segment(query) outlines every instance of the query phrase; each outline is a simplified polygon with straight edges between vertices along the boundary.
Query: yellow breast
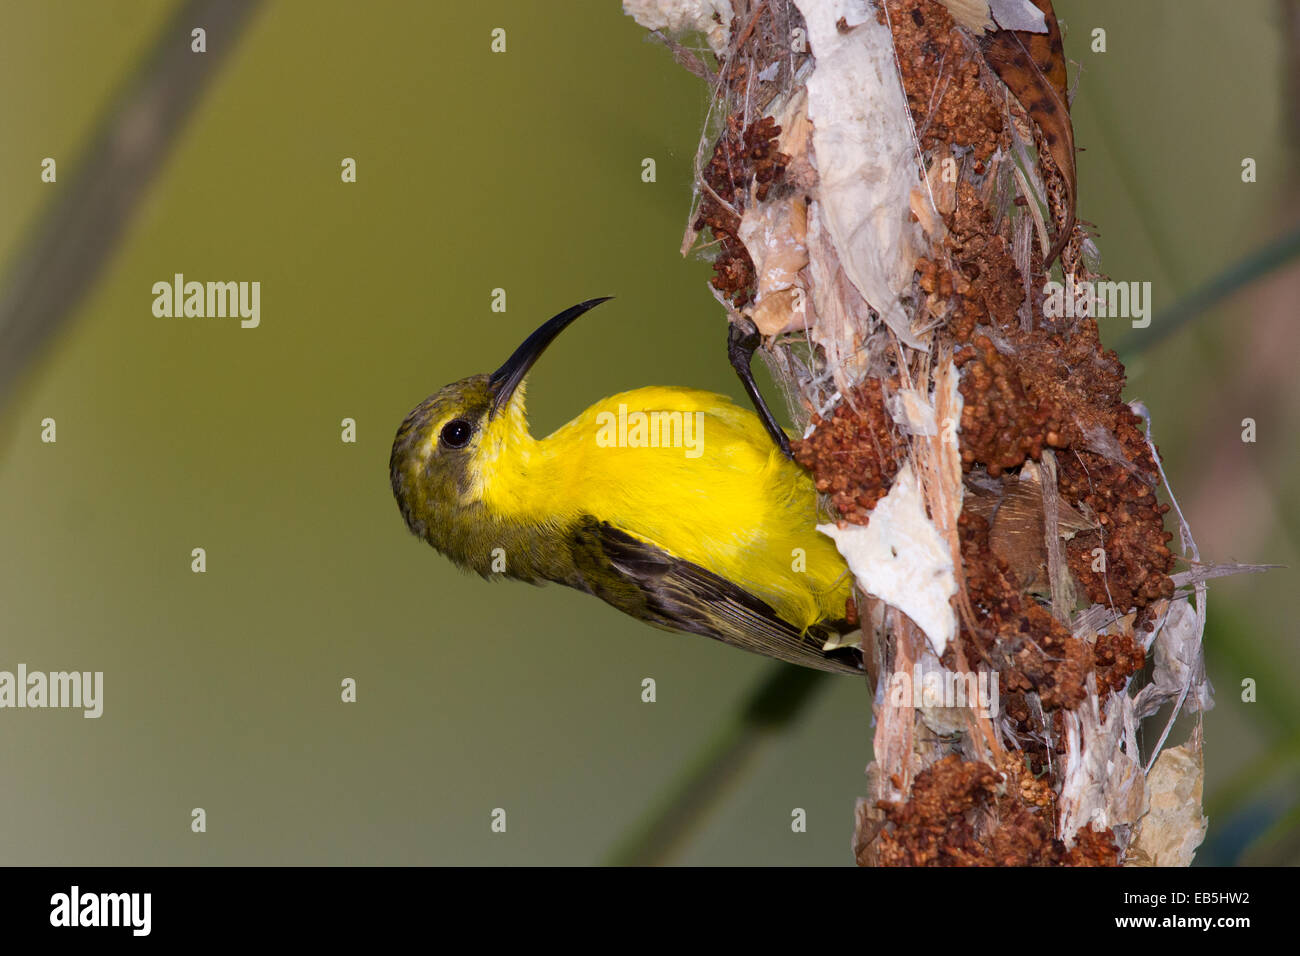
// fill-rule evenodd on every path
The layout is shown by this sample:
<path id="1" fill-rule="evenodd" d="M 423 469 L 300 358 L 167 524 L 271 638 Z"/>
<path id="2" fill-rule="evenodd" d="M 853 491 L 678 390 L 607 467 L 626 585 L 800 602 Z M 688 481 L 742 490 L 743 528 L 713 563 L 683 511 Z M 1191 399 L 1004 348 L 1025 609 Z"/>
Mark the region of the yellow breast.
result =
<path id="1" fill-rule="evenodd" d="M 756 415 L 723 396 L 699 390 L 649 387 L 606 397 L 545 439 L 535 441 L 527 432 L 522 399 L 497 420 L 500 432 L 492 436 L 487 480 L 477 489 L 484 503 L 499 514 L 564 524 L 588 514 L 732 581 L 768 603 L 785 619 L 801 629 L 819 621 L 842 619 L 850 587 L 849 573 L 834 544 L 817 530 L 817 496 L 810 477 L 778 452 Z"/>

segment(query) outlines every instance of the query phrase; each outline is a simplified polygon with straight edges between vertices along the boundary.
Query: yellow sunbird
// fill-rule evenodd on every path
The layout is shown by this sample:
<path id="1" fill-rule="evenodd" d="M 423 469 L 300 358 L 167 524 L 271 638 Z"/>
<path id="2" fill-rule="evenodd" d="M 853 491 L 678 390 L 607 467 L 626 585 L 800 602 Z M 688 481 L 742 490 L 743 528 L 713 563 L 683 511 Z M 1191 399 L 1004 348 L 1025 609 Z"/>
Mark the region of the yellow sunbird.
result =
<path id="1" fill-rule="evenodd" d="M 852 577 L 832 541 L 817 530 L 818 497 L 810 476 L 789 459 L 786 439 L 758 397 L 733 335 L 731 356 L 765 419 L 718 394 L 685 388 L 646 387 L 604 398 L 544 439 L 532 437 L 525 416 L 524 379 L 536 360 L 569 323 L 606 299 L 591 299 L 560 313 L 532 333 L 497 371 L 450 383 L 415 407 L 398 428 L 390 458 L 391 487 L 408 528 L 458 565 L 487 577 L 504 576 L 535 583 L 553 581 L 595 595 L 625 613 L 664 629 L 704 635 L 753 652 L 819 670 L 862 674 L 857 646 L 836 647 L 836 635 L 843 633 Z"/>

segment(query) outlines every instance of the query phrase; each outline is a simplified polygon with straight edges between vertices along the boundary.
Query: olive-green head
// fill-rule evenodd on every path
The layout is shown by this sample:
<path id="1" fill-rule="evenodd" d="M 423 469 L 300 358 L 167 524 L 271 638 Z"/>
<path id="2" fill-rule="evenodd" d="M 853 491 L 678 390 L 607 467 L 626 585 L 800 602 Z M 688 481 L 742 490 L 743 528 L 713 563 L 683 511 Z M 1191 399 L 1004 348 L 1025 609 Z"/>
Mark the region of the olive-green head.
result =
<path id="1" fill-rule="evenodd" d="M 491 516 L 485 513 L 480 499 L 483 482 L 490 480 L 493 462 L 514 441 L 528 434 L 523 408 L 523 381 L 534 363 L 561 331 L 579 316 L 604 301 L 609 297 L 585 301 L 551 318 L 528 337 L 495 373 L 475 375 L 446 386 L 412 409 L 397 431 L 390 457 L 390 479 L 394 495 L 409 529 L 459 564 L 479 569 L 477 540 L 488 534 Z"/>

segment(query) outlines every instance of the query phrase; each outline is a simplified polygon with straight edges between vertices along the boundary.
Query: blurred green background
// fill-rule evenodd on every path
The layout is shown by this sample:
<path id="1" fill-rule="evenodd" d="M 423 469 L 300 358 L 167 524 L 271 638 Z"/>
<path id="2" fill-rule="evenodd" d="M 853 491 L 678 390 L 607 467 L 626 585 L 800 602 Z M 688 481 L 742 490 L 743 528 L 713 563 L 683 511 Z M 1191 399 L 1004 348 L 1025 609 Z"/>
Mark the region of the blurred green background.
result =
<path id="1" fill-rule="evenodd" d="M 408 409 L 445 382 L 495 367 L 540 320 L 585 297 L 619 297 L 562 337 L 529 378 L 533 431 L 544 434 L 602 395 L 647 383 L 689 385 L 742 396 L 724 356 L 724 318 L 705 288 L 709 266 L 678 255 L 707 91 L 612 3 L 264 3 L 197 105 L 93 289 L 0 406 L 0 669 L 104 670 L 104 717 L 86 721 L 78 711 L 0 710 L 0 862 L 14 864 L 598 863 L 641 822 L 766 672 L 764 661 L 709 641 L 657 632 L 573 591 L 467 578 L 406 532 L 387 486 L 389 442 Z M 1058 6 L 1081 77 L 1075 107 L 1082 217 L 1098 225 L 1104 268 L 1116 279 L 1153 281 L 1157 314 L 1300 221 L 1293 8 L 1272 2 L 1061 2 Z M 1297 563 L 1300 270 L 1289 264 L 1147 348 L 1159 329 L 1102 328 L 1131 361 L 1129 394 L 1150 406 L 1168 472 L 1206 559 Z M 1206 717 L 1208 838 L 1201 863 L 1299 861 L 1300 709 L 1294 576 L 1285 571 L 1212 583 L 1208 658 L 1219 706 Z M 87 137 L 177 9 L 175 2 L 86 2 L 0 6 L 0 267 L 12 262 L 77 168 Z M 674 859 L 688 863 L 849 864 L 853 809 L 870 756 L 869 697 L 862 684 L 838 680 L 752 761 Z M 155 319 L 151 286 L 179 271 L 189 279 L 261 281 L 261 327 L 245 330 L 233 319 Z M 1240 442 L 1241 418 L 1258 420 L 1259 443 Z M 40 182 L 40 161 L 58 159 L 59 183 Z M 357 159 L 358 183 L 340 183 L 341 158 Z M 339 702 L 342 678 L 358 681 L 358 703 Z M 57 445 L 39 441 L 44 417 L 58 420 Z M 1258 160 L 1258 183 L 1240 182 L 1244 156 Z M 791 808 L 807 809 L 808 832 L 791 833 Z M 207 810 L 207 833 L 190 832 L 191 808 Z M 1244 677 L 1258 680 L 1258 703 L 1239 700 Z M 340 442 L 342 418 L 357 420 L 359 441 Z M 192 548 L 207 549 L 207 573 L 191 573 Z M 658 702 L 641 703 L 642 678 L 656 678 Z M 1107 53 L 1089 52 L 1095 27 L 1106 29 Z M 508 832 L 491 833 L 490 813 L 507 810 Z M 657 182 L 641 182 L 642 158 L 657 160 Z M 489 311 L 496 287 L 507 289 L 508 312 Z M 507 52 L 488 49 L 495 27 L 506 29 Z"/>

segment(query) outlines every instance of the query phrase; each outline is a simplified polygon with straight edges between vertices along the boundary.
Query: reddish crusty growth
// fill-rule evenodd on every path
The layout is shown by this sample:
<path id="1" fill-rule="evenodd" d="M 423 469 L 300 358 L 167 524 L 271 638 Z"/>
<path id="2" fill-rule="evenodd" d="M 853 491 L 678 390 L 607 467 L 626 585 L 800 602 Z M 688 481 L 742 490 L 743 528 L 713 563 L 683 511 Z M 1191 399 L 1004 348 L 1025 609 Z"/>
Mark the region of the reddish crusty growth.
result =
<path id="1" fill-rule="evenodd" d="M 1103 348 L 1096 320 L 1047 314 L 1044 246 L 1051 245 L 1075 280 L 1095 280 L 1081 258 L 1087 235 L 1074 224 L 1075 178 L 1063 48 L 1050 2 L 1035 0 L 1050 28 L 1041 38 L 1004 32 L 972 37 L 937 0 L 879 0 L 878 20 L 888 25 L 927 180 L 915 193 L 914 214 L 930 243 L 903 298 L 916 328 L 930 330 L 926 348 L 906 347 L 877 320 L 832 331 L 852 334 L 857 362 L 871 370 L 791 448 L 844 521 L 866 525 L 909 455 L 915 455 L 929 494 L 956 477 L 935 465 L 933 449 L 899 430 L 889 410 L 900 381 L 934 383 L 942 373 L 934 364 L 953 355 L 962 403 L 957 439 L 964 493 L 956 534 L 959 631 L 942 658 L 948 668 L 992 667 L 999 678 L 1002 712 L 966 741 L 992 755 L 984 763 L 950 756 L 893 788 L 907 797 L 879 804 L 881 827 L 862 843 L 866 858 L 889 864 L 1115 865 L 1120 854 L 1111 830 L 1080 829 L 1070 849 L 1056 839 L 1063 728 L 1093 688 L 1102 697 L 1121 692 L 1145 663 L 1141 637 L 1119 626 L 1114 634 L 1072 633 L 1073 601 L 1135 612 L 1136 626 L 1149 625 L 1159 599 L 1171 596 L 1173 558 L 1157 493 L 1157 468 L 1139 422 L 1123 400 L 1124 369 L 1115 353 Z M 737 233 L 746 206 L 805 182 L 802 157 L 788 176 L 775 122 L 764 116 L 810 54 L 790 44 L 802 23 L 793 3 L 755 3 L 732 19 L 730 50 L 719 58 L 716 84 L 728 117 L 703 171 L 695 230 L 711 230 L 715 251 L 713 285 L 737 311 L 754 302 L 755 267 Z M 1037 198 L 1014 168 L 1017 156 L 1034 156 L 1039 166 L 1026 177 L 1046 186 L 1046 215 L 1034 216 Z M 844 370 L 824 368 L 814 353 L 809 396 Z M 881 646 L 880 661 L 891 668 L 904 646 L 897 634 Z M 819 314 L 810 342 L 816 342 L 836 318 Z M 860 28 L 841 20 L 837 28 L 845 36 Z"/>
<path id="2" fill-rule="evenodd" d="M 772 117 L 764 117 L 744 128 L 740 116 L 731 115 L 703 175 L 706 186 L 693 228 L 698 231 L 709 229 L 719 246 L 713 265 L 714 273 L 712 284 L 739 309 L 753 298 L 756 279 L 752 259 L 737 234 L 752 181 L 757 201 L 766 199 L 769 191 L 783 176 L 789 158 L 775 148 L 781 131 Z"/>
<path id="3" fill-rule="evenodd" d="M 978 160 L 987 160 L 1003 141 L 1003 104 L 986 90 L 981 80 L 981 58 L 965 39 L 944 7 L 929 0 L 895 0 L 879 10 L 877 17 L 880 22 L 903 21 L 894 23 L 895 51 L 908 104 L 914 115 L 925 115 L 927 123 L 917 128 L 922 150 L 928 150 L 943 144 L 969 146 Z M 941 86 L 936 87 L 934 69 L 936 60 L 946 64 Z"/>
<path id="4" fill-rule="evenodd" d="M 982 463 L 990 476 L 998 477 L 1006 470 L 1017 468 L 1028 458 L 1039 459 L 1045 446 L 1062 444 L 1059 424 L 1054 419 L 1055 408 L 1029 398 L 1019 375 L 1020 362 L 999 353 L 989 338 L 982 335 L 955 356 L 955 364 L 964 371 L 959 388 L 964 400 L 959 441 L 963 463 L 967 468 Z"/>
<path id="5" fill-rule="evenodd" d="M 1055 799 L 1049 784 L 1043 778 L 1036 778 L 1014 754 L 1005 755 L 1000 772 L 986 763 L 964 761 L 954 753 L 918 774 L 904 803 L 883 801 L 878 805 L 890 826 L 880 832 L 876 851 L 881 865 L 928 866 L 1114 866 L 1119 858 L 1110 830 L 1095 831 L 1091 826 L 1078 831 L 1075 846 L 1068 849 L 1054 836 L 1053 821 Z M 976 814 L 993 814 L 1000 822 L 988 839 L 975 825 Z"/>
<path id="6" fill-rule="evenodd" d="M 1086 678 L 1094 663 L 1090 645 L 1074 636 L 1042 606 L 1024 594 L 1006 562 L 989 548 L 989 524 L 983 517 L 964 513 L 959 520 L 963 565 L 966 570 L 967 591 L 976 624 L 961 631 L 962 650 L 969 661 L 985 661 L 1000 672 L 1000 686 L 1002 693 L 1035 692 L 1039 697 L 1044 711 L 1077 706 L 1086 693 Z M 945 652 L 944 664 L 956 669 L 955 645 Z"/>
<path id="7" fill-rule="evenodd" d="M 1121 692 L 1146 663 L 1140 636 L 1129 632 L 1073 635 L 1068 624 L 1070 584 L 1048 574 L 1049 554 L 1060 554 L 1078 600 L 1136 613 L 1136 627 L 1149 626 L 1157 601 L 1173 595 L 1172 556 L 1157 491 L 1157 468 L 1138 419 L 1123 401 L 1124 369 L 1117 355 L 1103 347 L 1096 320 L 1048 313 L 1041 242 L 1010 169 L 1011 133 L 1044 142 L 1033 116 L 981 66 L 979 46 L 968 42 L 941 4 L 928 0 L 885 0 L 879 19 L 892 29 L 903 84 L 922 151 L 929 161 L 956 161 L 956 185 L 930 193 L 947 231 L 916 264 L 917 320 L 937 328 L 931 356 L 950 350 L 960 371 L 961 414 L 958 443 L 967 489 L 958 526 L 962 580 L 960 632 L 943 657 L 948 668 L 987 666 L 997 669 L 1002 697 L 1001 727 L 1017 747 L 998 768 L 950 756 L 917 775 L 904 801 L 880 804 L 886 818 L 873 846 L 879 862 L 898 864 L 1116 864 L 1120 855 L 1110 831 L 1080 830 L 1071 850 L 1056 840 L 1052 775 L 1062 765 L 1064 714 L 1084 701 L 1093 686 L 1101 697 Z M 861 522 L 887 492 L 902 453 L 880 437 L 893 434 L 877 382 L 858 387 L 853 409 L 840 408 L 800 446 L 800 456 L 846 519 Z M 1074 228 L 1056 165 L 1044 156 L 1039 176 L 1048 186 L 1050 221 L 1069 223 L 1062 267 L 1078 280 L 1096 280 L 1080 260 L 1083 232 Z M 1043 509 L 1035 521 L 1025 519 L 1024 496 L 1031 486 Z M 1049 502 L 1062 527 L 1043 528 Z M 1039 476 L 1055 474 L 1056 488 L 1042 492 Z M 1054 82 L 1063 80 L 1063 58 L 1051 64 Z M 932 185 L 944 169 L 929 169 Z"/>
<path id="8" fill-rule="evenodd" d="M 813 473 L 818 491 L 830 495 L 832 504 L 841 517 L 850 522 L 867 525 L 871 510 L 887 492 L 905 451 L 886 406 L 882 383 L 876 379 L 868 379 L 834 410 L 829 419 L 813 418 L 814 430 L 807 440 L 791 442 L 795 459 Z"/>

